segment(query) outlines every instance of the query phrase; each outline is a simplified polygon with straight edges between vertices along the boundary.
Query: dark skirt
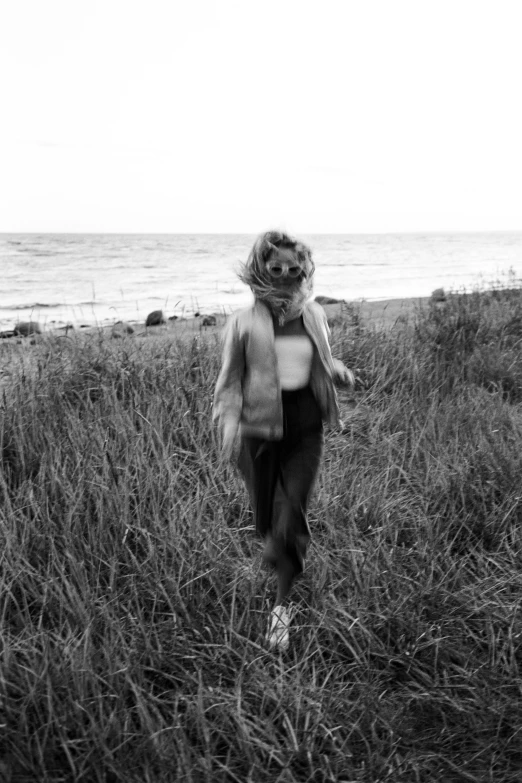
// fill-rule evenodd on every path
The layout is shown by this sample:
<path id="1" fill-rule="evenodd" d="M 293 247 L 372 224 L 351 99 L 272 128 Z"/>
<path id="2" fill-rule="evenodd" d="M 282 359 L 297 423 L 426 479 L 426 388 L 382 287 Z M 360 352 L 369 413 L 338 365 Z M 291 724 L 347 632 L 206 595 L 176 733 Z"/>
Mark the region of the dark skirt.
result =
<path id="1" fill-rule="evenodd" d="M 296 573 L 302 572 L 310 535 L 306 514 L 309 497 L 317 475 L 323 450 L 323 429 L 320 409 L 311 390 L 307 387 L 294 391 L 282 391 L 284 435 L 282 441 L 269 441 L 253 437 L 242 437 L 239 459 L 239 467 L 244 477 L 254 513 L 256 531 L 265 541 L 264 559 L 276 566 L 281 557 L 292 560 Z"/>

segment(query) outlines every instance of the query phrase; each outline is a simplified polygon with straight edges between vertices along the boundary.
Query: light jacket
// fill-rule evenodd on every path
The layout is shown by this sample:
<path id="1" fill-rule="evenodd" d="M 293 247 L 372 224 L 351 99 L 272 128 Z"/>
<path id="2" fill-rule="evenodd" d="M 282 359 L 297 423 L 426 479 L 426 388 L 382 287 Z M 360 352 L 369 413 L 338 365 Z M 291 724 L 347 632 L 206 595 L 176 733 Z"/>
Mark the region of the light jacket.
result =
<path id="1" fill-rule="evenodd" d="M 278 372 L 273 321 L 269 309 L 262 301 L 256 300 L 252 306 L 235 312 L 226 325 L 223 338 L 223 357 L 214 395 L 213 419 L 222 427 L 227 422 L 239 425 L 241 434 L 271 440 L 280 440 L 283 436 L 283 417 L 280 385 Z M 329 328 L 324 310 L 318 303 L 311 301 L 306 304 L 302 313 L 304 327 L 314 346 L 310 383 L 311 389 L 319 405 L 324 421 L 335 426 L 342 426 L 334 381 L 342 363 L 332 357 L 329 342 Z"/>

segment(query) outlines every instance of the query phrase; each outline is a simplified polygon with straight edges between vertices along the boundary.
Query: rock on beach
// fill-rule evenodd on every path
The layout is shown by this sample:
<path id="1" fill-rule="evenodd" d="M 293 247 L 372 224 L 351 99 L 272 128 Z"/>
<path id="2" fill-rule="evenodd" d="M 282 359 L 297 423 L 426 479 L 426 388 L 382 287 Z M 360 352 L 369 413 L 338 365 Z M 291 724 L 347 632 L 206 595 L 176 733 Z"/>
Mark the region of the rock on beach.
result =
<path id="1" fill-rule="evenodd" d="M 130 324 L 126 322 L 118 321 L 113 325 L 111 332 L 111 336 L 114 338 L 120 338 L 125 335 L 129 335 L 134 334 L 135 330 Z"/>
<path id="2" fill-rule="evenodd" d="M 315 301 L 323 306 L 327 305 L 341 304 L 346 303 L 342 300 L 322 295 L 315 296 Z"/>
<path id="3" fill-rule="evenodd" d="M 443 288 L 438 288 L 433 291 L 431 295 L 431 301 L 434 303 L 442 303 L 446 302 L 447 298 L 445 292 Z"/>
<path id="4" fill-rule="evenodd" d="M 162 325 L 166 324 L 166 320 L 164 314 L 162 310 L 156 310 L 149 313 L 146 319 L 145 326 L 148 327 L 153 326 Z"/>
<path id="5" fill-rule="evenodd" d="M 41 328 L 38 322 L 28 321 L 30 322 L 20 322 L 16 324 L 13 331 L 15 336 L 19 336 L 26 337 L 35 334 L 41 334 L 42 332 Z"/>

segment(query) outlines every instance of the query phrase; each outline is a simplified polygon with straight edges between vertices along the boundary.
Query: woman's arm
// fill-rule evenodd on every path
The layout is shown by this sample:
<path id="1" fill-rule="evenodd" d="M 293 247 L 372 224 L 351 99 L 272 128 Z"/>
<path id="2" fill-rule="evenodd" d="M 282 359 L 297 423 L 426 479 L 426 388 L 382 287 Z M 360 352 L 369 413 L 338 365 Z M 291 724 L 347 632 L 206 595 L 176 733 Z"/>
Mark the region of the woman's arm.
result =
<path id="1" fill-rule="evenodd" d="M 213 419 L 218 424 L 222 438 L 223 453 L 226 458 L 231 456 L 238 431 L 243 403 L 243 395 L 242 390 L 245 367 L 244 354 L 244 344 L 239 332 L 237 318 L 232 317 L 226 325 L 223 336 L 222 365 L 217 381 L 214 396 Z"/>
<path id="2" fill-rule="evenodd" d="M 330 339 L 331 333 L 326 314 L 323 308 L 321 307 L 322 324 L 326 335 L 326 342 L 328 349 L 332 372 L 333 380 L 336 382 L 352 386 L 353 387 L 355 383 L 355 377 L 352 371 L 344 365 L 344 364 L 341 360 L 334 358 L 331 352 Z"/>

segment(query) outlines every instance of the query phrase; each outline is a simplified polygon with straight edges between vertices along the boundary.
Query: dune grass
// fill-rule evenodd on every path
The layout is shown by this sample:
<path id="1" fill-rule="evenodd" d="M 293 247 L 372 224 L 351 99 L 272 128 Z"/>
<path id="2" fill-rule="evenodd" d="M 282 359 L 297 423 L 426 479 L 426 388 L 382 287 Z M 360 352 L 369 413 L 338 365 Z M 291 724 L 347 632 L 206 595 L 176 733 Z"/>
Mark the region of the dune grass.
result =
<path id="1" fill-rule="evenodd" d="M 111 340 L 101 335 L 38 340 L 3 394 L 0 423 L 0 777 L 13 781 L 281 782 L 388 781 L 519 781 L 522 773 L 522 361 L 522 289 L 516 286 L 450 296 L 445 304 L 416 311 L 407 327 L 385 332 L 351 323 L 333 328 L 334 353 L 357 371 L 356 409 L 342 393 L 347 415 L 344 433 L 328 433 L 324 463 L 309 515 L 314 536 L 306 572 L 294 588 L 295 616 L 291 650 L 283 657 L 267 652 L 263 639 L 274 590 L 273 575 L 262 567 L 245 491 L 234 467 L 221 461 L 211 418 L 212 393 L 219 365 L 219 336 L 212 334 L 177 340 L 152 337 Z M 2 345 L 0 360 L 9 362 L 12 346 Z"/>

